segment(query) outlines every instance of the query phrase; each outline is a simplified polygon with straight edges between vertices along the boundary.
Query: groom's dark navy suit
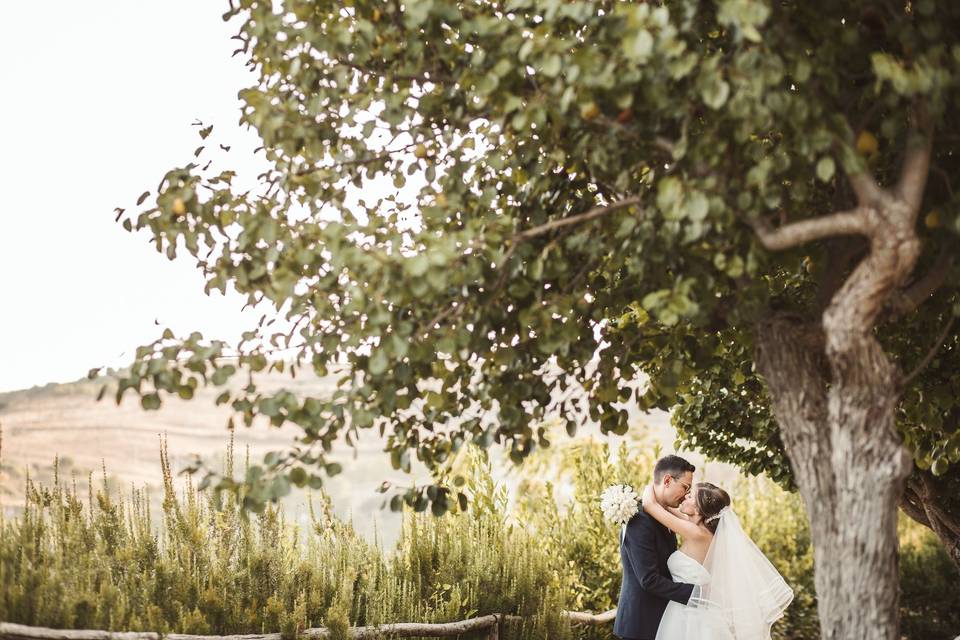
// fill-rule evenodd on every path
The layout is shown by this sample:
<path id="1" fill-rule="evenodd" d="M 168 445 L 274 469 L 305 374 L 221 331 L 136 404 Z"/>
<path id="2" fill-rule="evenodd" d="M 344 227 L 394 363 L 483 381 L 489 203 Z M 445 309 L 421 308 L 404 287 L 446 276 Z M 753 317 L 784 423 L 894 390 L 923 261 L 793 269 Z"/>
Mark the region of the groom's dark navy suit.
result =
<path id="1" fill-rule="evenodd" d="M 669 599 L 685 605 L 693 592 L 693 585 L 673 581 L 667 566 L 667 559 L 677 548 L 677 542 L 674 534 L 641 509 L 628 523 L 620 551 L 623 576 L 613 633 L 618 637 L 633 640 L 654 640 L 663 614 Z"/>

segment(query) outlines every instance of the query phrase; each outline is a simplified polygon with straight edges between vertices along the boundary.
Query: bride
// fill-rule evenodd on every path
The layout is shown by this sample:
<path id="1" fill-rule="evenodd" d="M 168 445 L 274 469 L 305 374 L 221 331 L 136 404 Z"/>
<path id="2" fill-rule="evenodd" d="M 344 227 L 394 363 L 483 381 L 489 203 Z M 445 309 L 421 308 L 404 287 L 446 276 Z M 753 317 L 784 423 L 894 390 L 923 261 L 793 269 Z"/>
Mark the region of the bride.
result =
<path id="1" fill-rule="evenodd" d="M 710 483 L 696 483 L 677 509 L 663 507 L 655 498 L 652 485 L 647 486 L 642 497 L 643 511 L 683 538 L 683 544 L 668 559 L 667 564 L 674 581 L 695 584 L 693 594 L 686 605 L 671 601 L 667 606 L 657 631 L 656 640 L 769 640 L 771 625 L 781 617 L 793 598 L 793 592 L 773 566 L 743 530 L 732 508 L 729 493 Z"/>

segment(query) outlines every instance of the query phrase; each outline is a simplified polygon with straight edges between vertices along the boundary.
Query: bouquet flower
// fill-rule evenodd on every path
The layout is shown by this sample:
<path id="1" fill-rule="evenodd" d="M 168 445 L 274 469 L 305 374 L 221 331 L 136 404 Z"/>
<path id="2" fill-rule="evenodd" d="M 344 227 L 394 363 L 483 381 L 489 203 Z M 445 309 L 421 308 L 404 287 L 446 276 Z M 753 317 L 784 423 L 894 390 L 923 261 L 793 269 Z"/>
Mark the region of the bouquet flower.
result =
<path id="1" fill-rule="evenodd" d="M 614 523 L 622 525 L 629 521 L 639 510 L 640 498 L 636 491 L 628 485 L 618 484 L 609 487 L 602 492 L 600 507 L 606 519 Z"/>

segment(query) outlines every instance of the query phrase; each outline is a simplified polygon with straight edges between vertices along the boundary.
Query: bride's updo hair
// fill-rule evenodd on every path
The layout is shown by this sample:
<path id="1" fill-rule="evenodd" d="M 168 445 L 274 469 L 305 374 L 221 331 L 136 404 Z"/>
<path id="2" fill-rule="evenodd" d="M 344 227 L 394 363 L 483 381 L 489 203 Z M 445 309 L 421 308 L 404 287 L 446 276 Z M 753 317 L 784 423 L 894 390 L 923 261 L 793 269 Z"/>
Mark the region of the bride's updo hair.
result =
<path id="1" fill-rule="evenodd" d="M 703 524 L 714 534 L 719 523 L 718 517 L 707 523 L 707 519 L 718 514 L 723 508 L 728 506 L 732 503 L 729 494 L 724 490 L 708 482 L 701 482 L 696 484 L 695 489 L 695 503 L 701 515 Z"/>

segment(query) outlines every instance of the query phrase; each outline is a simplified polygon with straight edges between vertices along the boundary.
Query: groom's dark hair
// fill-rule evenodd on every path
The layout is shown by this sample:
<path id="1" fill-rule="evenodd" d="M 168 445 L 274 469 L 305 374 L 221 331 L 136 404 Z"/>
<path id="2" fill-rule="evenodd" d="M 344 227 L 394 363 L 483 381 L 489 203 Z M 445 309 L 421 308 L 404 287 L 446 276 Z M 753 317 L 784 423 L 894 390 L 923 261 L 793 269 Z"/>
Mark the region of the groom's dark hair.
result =
<path id="1" fill-rule="evenodd" d="M 657 461 L 654 470 L 654 482 L 658 485 L 666 474 L 676 478 L 687 472 L 695 473 L 696 467 L 686 460 L 676 455 L 668 455 Z"/>

